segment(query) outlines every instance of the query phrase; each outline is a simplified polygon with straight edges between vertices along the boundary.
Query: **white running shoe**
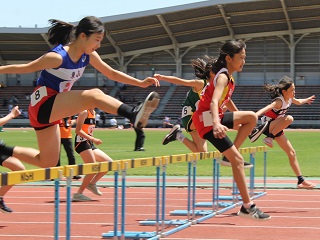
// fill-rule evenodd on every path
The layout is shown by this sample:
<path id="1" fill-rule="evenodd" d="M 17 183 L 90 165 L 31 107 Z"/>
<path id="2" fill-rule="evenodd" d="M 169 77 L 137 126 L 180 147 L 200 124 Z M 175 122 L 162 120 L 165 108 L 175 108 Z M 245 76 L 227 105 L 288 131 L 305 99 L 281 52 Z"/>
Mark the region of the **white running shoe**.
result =
<path id="1" fill-rule="evenodd" d="M 96 195 L 101 196 L 102 196 L 102 194 L 97 187 L 96 184 L 92 184 L 90 183 L 86 188 Z"/>
<path id="2" fill-rule="evenodd" d="M 156 92 L 151 92 L 144 101 L 144 102 L 140 104 L 133 109 L 135 116 L 133 121 L 134 127 L 139 129 L 144 128 L 147 124 L 149 117 L 154 110 L 158 107 L 160 101 L 160 97 L 158 93 Z"/>
<path id="3" fill-rule="evenodd" d="M 75 193 L 73 197 L 72 202 L 83 202 L 92 201 L 92 199 L 82 194 Z"/>

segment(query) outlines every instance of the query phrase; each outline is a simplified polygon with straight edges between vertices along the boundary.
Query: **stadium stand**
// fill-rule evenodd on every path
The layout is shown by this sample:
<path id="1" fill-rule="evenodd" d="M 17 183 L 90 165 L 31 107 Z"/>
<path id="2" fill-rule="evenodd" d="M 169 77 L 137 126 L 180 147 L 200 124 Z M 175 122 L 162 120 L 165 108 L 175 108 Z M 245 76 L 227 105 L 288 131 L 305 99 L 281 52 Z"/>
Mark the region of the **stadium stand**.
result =
<path id="1" fill-rule="evenodd" d="M 181 114 L 182 105 L 186 95 L 190 88 L 183 86 L 165 86 L 157 87 L 153 86 L 146 88 L 141 88 L 133 86 L 126 86 L 125 88 L 113 87 L 108 94 L 113 96 L 132 106 L 141 101 L 152 91 L 156 91 L 160 94 L 161 100 L 159 107 L 151 116 L 150 121 L 151 119 L 150 127 L 161 127 L 163 118 L 166 116 L 170 117 L 174 123 Z M 247 110 L 256 111 L 271 102 L 271 99 L 268 93 L 263 90 L 262 86 L 237 86 L 233 94 L 232 98 L 239 110 Z M 320 102 L 317 98 L 313 104 L 300 106 L 292 105 L 288 113 L 293 116 L 295 120 L 306 121 L 304 122 L 311 121 L 309 124 L 296 124 L 296 126 L 303 127 L 316 127 L 313 121 L 320 122 Z M 8 113 L 8 106 L 3 106 L 3 99 L 10 99 L 11 96 L 15 95 L 18 97 L 20 109 L 28 110 L 29 100 L 25 97 L 32 92 L 33 87 L 10 86 L 5 88 L 0 89 L 1 96 L 0 99 L 1 102 L 0 113 L 2 117 Z M 305 98 L 315 94 L 319 99 L 320 93 L 320 86 L 297 86 L 296 91 L 296 98 Z M 23 115 L 12 121 L 14 126 L 19 126 L 19 119 L 23 119 Z M 20 126 L 25 126 L 29 124 L 25 121 L 20 121 Z M 94 88 L 77 86 L 73 89 L 83 89 Z M 113 114 L 107 114 L 107 120 L 114 116 Z M 6 126 L 10 126 L 9 122 Z M 100 89 L 103 90 L 102 86 Z"/>

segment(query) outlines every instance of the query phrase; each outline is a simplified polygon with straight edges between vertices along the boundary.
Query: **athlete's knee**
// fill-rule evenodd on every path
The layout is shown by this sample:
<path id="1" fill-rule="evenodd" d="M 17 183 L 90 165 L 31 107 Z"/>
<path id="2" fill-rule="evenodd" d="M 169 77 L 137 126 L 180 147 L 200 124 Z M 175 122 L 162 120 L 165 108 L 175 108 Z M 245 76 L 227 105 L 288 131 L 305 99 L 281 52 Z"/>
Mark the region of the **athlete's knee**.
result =
<path id="1" fill-rule="evenodd" d="M 253 123 L 256 124 L 258 120 L 258 118 L 256 114 L 252 111 L 246 111 L 246 119 L 247 119 L 249 123 Z"/>
<path id="2" fill-rule="evenodd" d="M 293 116 L 289 115 L 287 115 L 285 119 L 286 121 L 292 123 L 294 120 Z"/>
<path id="3" fill-rule="evenodd" d="M 86 90 L 84 93 L 84 95 L 88 97 L 93 99 L 97 98 L 102 95 L 105 95 L 102 90 L 101 90 L 97 88 L 92 88 L 94 89 Z"/>

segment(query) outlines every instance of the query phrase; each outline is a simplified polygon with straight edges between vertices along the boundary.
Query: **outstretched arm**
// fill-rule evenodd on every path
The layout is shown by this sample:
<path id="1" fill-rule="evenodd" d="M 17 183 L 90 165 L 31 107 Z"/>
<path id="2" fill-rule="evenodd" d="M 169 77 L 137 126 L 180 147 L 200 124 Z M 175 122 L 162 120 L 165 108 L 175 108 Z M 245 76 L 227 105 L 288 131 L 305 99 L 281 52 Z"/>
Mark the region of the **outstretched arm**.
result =
<path id="1" fill-rule="evenodd" d="M 316 97 L 314 96 L 316 95 L 313 95 L 309 97 L 304 99 L 297 99 L 293 98 L 292 102 L 297 105 L 308 104 L 309 104 L 313 103 Z"/>
<path id="2" fill-rule="evenodd" d="M 30 73 L 40 71 L 44 69 L 54 68 L 58 68 L 62 63 L 62 57 L 58 54 L 54 52 L 50 52 L 43 55 L 37 59 L 31 62 L 24 64 L 16 64 L 0 66 L 0 74 L 19 74 Z"/>
<path id="3" fill-rule="evenodd" d="M 15 118 L 21 114 L 21 113 L 18 106 L 15 106 L 11 111 L 9 114 L 2 118 L 0 118 L 0 126 L 2 126 L 8 122 L 12 119 Z"/>
<path id="4" fill-rule="evenodd" d="M 175 84 L 180 85 L 186 86 L 193 87 L 196 92 L 200 91 L 203 89 L 204 85 L 204 81 L 199 79 L 187 80 L 173 76 L 170 76 L 158 74 L 154 74 L 154 76 L 152 76 L 160 81 L 161 80 Z"/>
<path id="5" fill-rule="evenodd" d="M 259 118 L 260 115 L 262 115 L 268 111 L 269 111 L 274 108 L 277 109 L 281 108 L 282 103 L 280 99 L 278 99 L 274 101 L 270 104 L 263 108 L 262 108 L 256 112 L 256 114 Z"/>
<path id="6" fill-rule="evenodd" d="M 114 69 L 104 62 L 100 57 L 97 52 L 94 52 L 90 54 L 90 64 L 104 75 L 114 81 L 120 82 L 124 84 L 128 84 L 140 87 L 145 88 L 151 85 L 160 86 L 159 82 L 156 78 L 150 77 L 148 77 L 142 81 L 136 78 L 130 76 L 120 71 Z"/>

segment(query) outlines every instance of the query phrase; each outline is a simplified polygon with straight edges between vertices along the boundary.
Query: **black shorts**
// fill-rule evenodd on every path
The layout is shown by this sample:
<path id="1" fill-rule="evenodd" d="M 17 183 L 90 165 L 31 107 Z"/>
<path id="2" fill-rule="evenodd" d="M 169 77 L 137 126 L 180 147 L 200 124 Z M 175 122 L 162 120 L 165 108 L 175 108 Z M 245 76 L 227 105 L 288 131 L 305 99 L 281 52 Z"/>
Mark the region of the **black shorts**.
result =
<path id="1" fill-rule="evenodd" d="M 79 154 L 84 151 L 90 149 L 94 150 L 97 149 L 94 145 L 92 141 L 87 140 L 85 141 L 79 142 L 75 142 L 75 151 Z"/>
<path id="2" fill-rule="evenodd" d="M 269 120 L 268 123 L 268 124 L 266 128 L 263 133 L 265 135 L 268 137 L 270 133 L 270 128 L 269 130 L 271 122 L 275 119 L 271 119 L 273 120 Z M 284 134 L 284 132 L 282 129 L 280 132 L 275 135 L 274 136 L 274 137 L 278 137 Z"/>
<path id="3" fill-rule="evenodd" d="M 2 165 L 4 161 L 8 159 L 10 156 L 6 155 L 0 155 L 0 165 L 2 166 L 4 165 Z"/>
<path id="4" fill-rule="evenodd" d="M 208 140 L 214 147 L 222 153 L 228 149 L 233 146 L 233 142 L 230 140 L 228 136 L 225 137 L 221 139 L 219 138 L 215 138 L 213 134 L 213 131 L 210 131 L 204 135 L 204 139 Z M 234 127 L 233 118 L 233 112 L 226 112 L 221 120 L 221 124 L 231 129 Z"/>

